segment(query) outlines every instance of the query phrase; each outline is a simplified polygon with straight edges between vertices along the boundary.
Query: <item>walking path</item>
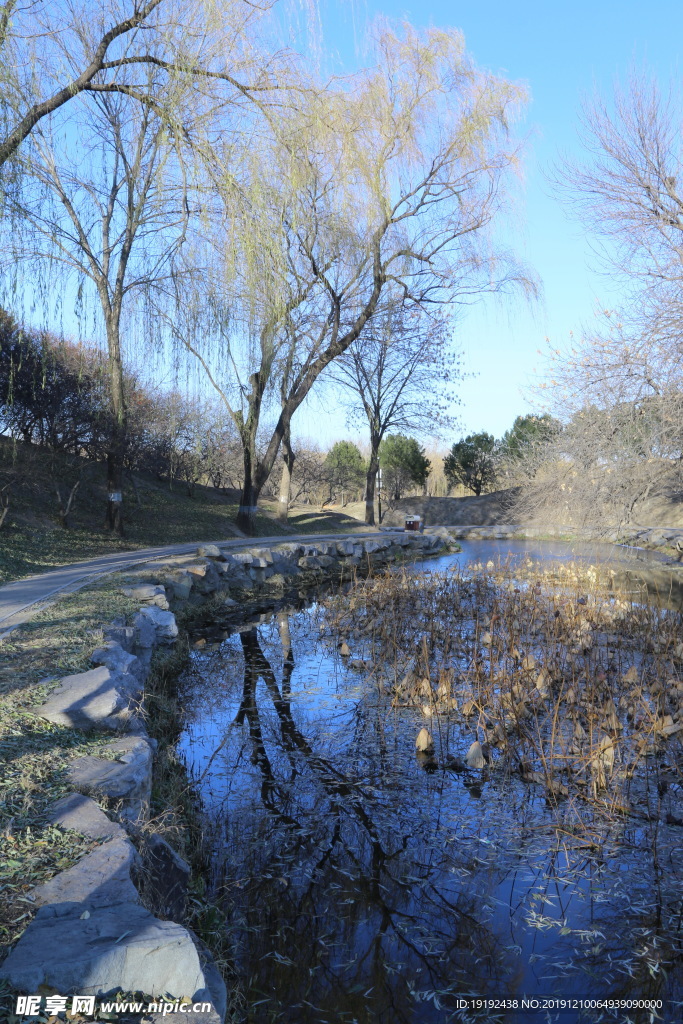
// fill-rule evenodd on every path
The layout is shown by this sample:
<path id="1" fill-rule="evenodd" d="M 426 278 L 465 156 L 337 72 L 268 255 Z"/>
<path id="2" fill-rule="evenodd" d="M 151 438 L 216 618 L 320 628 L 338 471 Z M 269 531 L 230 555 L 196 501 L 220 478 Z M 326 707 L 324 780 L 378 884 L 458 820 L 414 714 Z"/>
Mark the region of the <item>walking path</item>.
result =
<path id="1" fill-rule="evenodd" d="M 137 550 L 123 553 L 119 552 L 70 564 L 42 574 L 25 578 L 0 587 L 0 640 L 9 632 L 29 619 L 59 595 L 71 593 L 80 589 L 99 577 L 137 565 L 171 556 L 193 554 L 199 546 L 215 543 L 222 548 L 256 547 L 279 543 L 297 542 L 314 544 L 319 541 L 351 539 L 356 536 L 366 539 L 385 534 L 381 531 L 361 532 L 353 534 L 298 534 L 292 535 L 221 540 L 212 542 L 198 542 Z"/>
<path id="2" fill-rule="evenodd" d="M 173 556 L 194 554 L 199 546 L 210 542 L 199 542 L 114 553 L 89 560 L 73 563 L 42 574 L 22 579 L 0 587 L 0 642 L 6 634 L 29 619 L 58 596 L 76 591 L 101 576 L 134 566 Z M 624 537 L 619 546 L 622 550 L 627 549 L 631 556 L 644 560 L 663 561 L 673 570 L 683 573 L 683 528 L 669 528 L 665 534 L 661 528 L 641 528 L 631 531 L 633 536 Z M 211 543 L 229 549 L 293 542 L 314 544 L 319 541 L 360 538 L 367 539 L 386 535 L 387 528 L 376 530 L 323 534 L 290 534 L 265 537 L 233 537 Z M 526 535 L 530 540 L 553 532 L 553 527 L 535 528 L 516 525 L 470 525 L 446 527 L 454 538 L 482 539 L 487 536 L 503 539 Z M 658 551 L 654 541 L 661 535 L 666 538 L 664 551 Z M 430 525 L 425 532 L 444 528 Z M 559 535 L 563 534 L 565 528 L 556 528 Z"/>

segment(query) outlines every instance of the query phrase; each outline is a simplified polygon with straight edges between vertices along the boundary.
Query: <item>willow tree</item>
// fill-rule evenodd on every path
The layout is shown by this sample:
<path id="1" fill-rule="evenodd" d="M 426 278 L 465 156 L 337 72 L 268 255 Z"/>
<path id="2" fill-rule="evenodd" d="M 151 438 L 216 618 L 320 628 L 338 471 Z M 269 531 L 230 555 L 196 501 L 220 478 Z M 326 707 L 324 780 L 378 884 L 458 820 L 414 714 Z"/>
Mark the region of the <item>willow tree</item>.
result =
<path id="1" fill-rule="evenodd" d="M 169 0 L 150 0 L 146 3 L 110 3 L 104 14 L 103 22 L 89 42 L 87 49 L 64 47 L 64 36 L 78 34 L 93 18 L 92 4 L 51 3 L 23 5 L 17 0 L 5 0 L 0 5 L 0 118 L 0 168 L 13 157 L 19 147 L 42 120 L 60 109 L 80 94 L 103 84 L 133 91 L 138 78 L 120 79 L 123 69 L 130 71 L 125 50 L 131 36 L 142 26 L 147 26 L 154 11 Z"/>
<path id="2" fill-rule="evenodd" d="M 238 0 L 217 6 L 208 0 L 165 0 L 145 8 L 145 32 L 133 33 L 118 56 L 103 61 L 99 72 L 77 88 L 82 95 L 37 120 L 20 154 L 23 188 L 6 203 L 20 229 L 8 242 L 7 251 L 31 265 L 32 280 L 52 292 L 58 270 L 73 281 L 77 307 L 85 308 L 83 298 L 94 294 L 109 359 L 111 411 L 110 443 L 107 458 L 108 500 L 105 525 L 118 533 L 123 533 L 122 478 L 127 428 L 127 416 L 123 366 L 122 323 L 127 318 L 127 334 L 150 337 L 158 333 L 149 315 L 151 292 L 161 292 L 200 202 L 191 163 L 207 139 L 200 126 L 213 109 L 220 106 L 222 130 L 238 137 L 243 108 L 253 106 L 249 96 L 277 90 L 272 57 L 258 46 L 253 24 L 259 20 L 252 6 Z M 61 56 L 62 67 L 82 66 L 99 44 L 107 14 L 78 22 L 72 5 L 63 12 L 64 32 L 47 33 L 53 52 Z"/>
<path id="3" fill-rule="evenodd" d="M 230 86 L 246 96 L 251 91 L 268 93 L 281 87 L 282 62 L 278 55 L 260 50 L 247 30 L 275 5 L 271 2 L 256 6 L 247 0 L 103 0 L 96 6 L 89 0 L 44 0 L 39 4 L 0 0 L 0 168 L 12 159 L 40 122 L 68 106 L 74 108 L 74 98 L 117 92 L 163 110 L 158 98 L 180 78 L 207 86 Z M 139 70 L 153 67 L 157 73 L 152 90 L 149 78 Z"/>
<path id="4" fill-rule="evenodd" d="M 214 178 L 225 197 L 223 229 L 215 240 L 216 274 L 202 279 L 211 292 L 210 302 L 197 290 L 196 308 L 223 310 L 223 316 L 197 317 L 180 339 L 204 364 L 241 436 L 244 454 L 244 478 L 238 522 L 251 530 L 259 494 L 271 472 L 294 415 L 326 367 L 350 348 L 385 304 L 400 296 L 405 309 L 439 308 L 489 290 L 527 282 L 512 257 L 493 249 L 489 228 L 504 202 L 506 177 L 517 160 L 517 147 L 510 141 L 510 120 L 523 98 L 520 88 L 477 68 L 466 53 L 460 32 L 430 30 L 421 34 L 406 25 L 400 32 L 383 29 L 376 34 L 376 64 L 345 86 L 302 90 L 296 109 L 281 109 L 254 141 L 249 183 L 236 207 L 234 167 L 215 153 Z M 273 425 L 257 452 L 257 437 L 265 411 L 272 409 Z M 286 388 L 278 387 L 286 367 Z"/>
<path id="5" fill-rule="evenodd" d="M 129 334 L 140 328 L 141 303 L 146 293 L 157 286 L 169 269 L 186 230 L 188 211 L 182 180 L 168 166 L 175 153 L 164 120 L 151 106 L 132 103 L 127 97 L 115 94 L 102 94 L 80 112 L 78 141 L 60 132 L 61 125 L 44 123 L 32 133 L 31 181 L 24 189 L 22 212 L 32 230 L 23 232 L 16 254 L 33 267 L 38 278 L 54 270 L 64 279 L 72 279 L 82 297 L 89 287 L 94 293 L 106 342 L 110 385 L 110 423 L 106 457 L 108 496 L 105 526 L 121 535 L 123 531 L 122 496 L 127 420 L 123 359 L 122 325 L 126 316 Z"/>

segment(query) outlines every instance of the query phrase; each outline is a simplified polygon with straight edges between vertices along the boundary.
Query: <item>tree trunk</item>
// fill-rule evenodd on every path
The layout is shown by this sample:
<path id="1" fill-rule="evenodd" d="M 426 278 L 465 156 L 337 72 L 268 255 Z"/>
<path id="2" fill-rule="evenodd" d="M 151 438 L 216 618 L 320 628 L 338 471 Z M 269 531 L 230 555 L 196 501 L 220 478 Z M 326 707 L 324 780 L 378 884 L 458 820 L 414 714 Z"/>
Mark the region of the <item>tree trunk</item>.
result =
<path id="1" fill-rule="evenodd" d="M 295 455 L 291 447 L 289 426 L 288 425 L 282 439 L 283 459 L 277 516 L 279 520 L 286 521 L 288 517 L 288 511 L 291 494 L 291 486 L 292 476 L 295 459 Z"/>
<path id="2" fill-rule="evenodd" d="M 0 488 L 0 527 L 1 529 L 9 512 L 11 492 L 11 482 Z"/>
<path id="3" fill-rule="evenodd" d="M 369 525 L 375 525 L 375 512 L 374 508 L 375 496 L 376 482 L 379 465 L 376 452 L 371 452 L 366 481 L 365 516 L 365 523 Z"/>
<path id="4" fill-rule="evenodd" d="M 111 385 L 111 401 L 112 421 L 110 441 L 106 457 L 107 461 L 107 486 L 108 496 L 105 520 L 105 529 L 110 530 L 120 537 L 124 537 L 123 502 L 123 485 L 125 450 L 127 430 L 127 414 L 125 401 L 123 371 L 119 333 L 119 320 L 116 310 L 111 310 L 107 319 L 107 336 Z"/>
<path id="5" fill-rule="evenodd" d="M 257 510 L 257 504 L 260 491 L 254 479 L 255 462 L 249 445 L 245 445 L 243 451 L 244 477 L 236 523 L 239 529 L 250 536 L 255 535 L 256 529 L 255 521 Z"/>
<path id="6" fill-rule="evenodd" d="M 80 478 L 71 489 L 66 502 L 64 501 L 59 484 L 55 482 L 55 490 L 58 504 L 60 525 L 66 530 L 70 529 L 69 516 L 73 506 L 76 494 L 80 485 Z"/>
<path id="7" fill-rule="evenodd" d="M 112 445 L 112 450 L 107 453 L 107 488 L 108 496 L 105 523 L 105 528 L 120 537 L 124 537 L 123 516 L 123 454 L 120 447 Z"/>

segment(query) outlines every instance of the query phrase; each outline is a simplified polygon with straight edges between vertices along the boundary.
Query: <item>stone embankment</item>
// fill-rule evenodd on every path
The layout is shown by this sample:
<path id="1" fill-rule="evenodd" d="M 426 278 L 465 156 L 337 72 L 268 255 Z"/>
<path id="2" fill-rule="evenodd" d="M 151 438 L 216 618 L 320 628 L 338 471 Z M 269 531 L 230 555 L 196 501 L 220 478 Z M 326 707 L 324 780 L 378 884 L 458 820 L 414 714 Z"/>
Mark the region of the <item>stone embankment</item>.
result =
<path id="1" fill-rule="evenodd" d="M 64 829 L 71 829 L 100 844 L 71 867 L 31 891 L 36 914 L 0 968 L 0 977 L 19 993 L 36 993 L 43 987 L 58 993 L 103 996 L 122 991 L 212 1004 L 210 1013 L 177 1013 L 178 1021 L 217 1024 L 226 1016 L 226 988 L 205 946 L 183 923 L 190 868 L 165 840 L 144 828 L 149 812 L 156 744 L 145 725 L 145 688 L 155 647 L 173 645 L 179 633 L 174 610 L 220 597 L 236 610 L 266 583 L 270 592 L 285 587 L 287 578 L 313 582 L 418 555 L 436 553 L 452 540 L 445 530 L 424 534 L 387 533 L 371 538 L 279 544 L 227 551 L 214 546 L 200 547 L 194 557 L 180 556 L 156 563 L 122 592 L 140 604 L 130 622 L 119 621 L 103 626 L 106 641 L 91 653 L 91 670 L 59 679 L 36 715 L 58 725 L 111 736 L 95 756 L 74 757 L 66 767 L 72 792 L 52 805 L 48 821 Z"/>

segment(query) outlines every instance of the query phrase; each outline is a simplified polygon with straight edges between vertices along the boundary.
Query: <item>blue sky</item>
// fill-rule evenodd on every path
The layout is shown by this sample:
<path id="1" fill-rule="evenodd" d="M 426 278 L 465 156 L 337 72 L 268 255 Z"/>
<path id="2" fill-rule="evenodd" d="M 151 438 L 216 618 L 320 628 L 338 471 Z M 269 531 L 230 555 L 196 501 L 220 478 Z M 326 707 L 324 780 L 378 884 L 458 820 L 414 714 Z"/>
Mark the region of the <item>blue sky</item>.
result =
<path id="1" fill-rule="evenodd" d="M 590 237 L 551 194 L 544 173 L 564 155 L 581 159 L 577 130 L 581 100 L 596 92 L 608 98 L 617 79 L 625 80 L 631 68 L 647 68 L 663 83 L 682 78 L 683 0 L 661 0 L 649 5 L 640 0 L 576 0 L 572 3 L 535 0 L 490 0 L 482 4 L 428 0 L 412 8 L 398 0 L 317 0 L 321 45 L 329 71 L 351 71 L 367 63 L 366 29 L 378 15 L 397 21 L 405 18 L 417 26 L 457 27 L 464 33 L 467 48 L 479 65 L 526 85 L 531 96 L 521 131 L 528 137 L 521 202 L 506 227 L 519 254 L 540 277 L 544 297 L 532 309 L 520 302 L 484 300 L 469 311 L 458 327 L 456 341 L 463 353 L 466 378 L 461 382 L 459 414 L 463 433 L 485 429 L 498 436 L 511 426 L 515 416 L 532 408 L 524 392 L 541 362 L 546 336 L 559 348 L 591 324 L 596 309 L 617 306 L 620 295 L 597 266 Z M 365 432 L 348 427 L 345 414 L 328 390 L 316 389 L 294 418 L 295 436 L 314 439 L 324 446 L 343 436 L 363 441 Z M 300 4 L 300 25 L 306 25 L 313 0 L 291 0 Z M 301 47 L 303 35 L 292 31 L 292 47 Z M 450 446 L 461 431 L 443 440 Z"/>
<path id="2" fill-rule="evenodd" d="M 618 78 L 625 79 L 630 68 L 647 66 L 663 83 L 671 77 L 680 78 L 683 5 L 679 0 L 660 0 L 654 5 L 638 0 L 578 0 L 574 3 L 494 0 L 478 4 L 432 0 L 411 7 L 389 0 L 322 1 L 320 11 L 324 46 L 337 55 L 337 69 L 362 65 L 366 24 L 379 14 L 397 20 L 405 17 L 417 26 L 457 27 L 464 32 L 467 48 L 479 65 L 526 84 L 531 96 L 523 128 L 530 135 L 525 165 L 524 200 L 516 215 L 515 230 L 518 252 L 541 276 L 544 298 L 532 311 L 520 303 L 496 307 L 490 300 L 470 311 L 457 334 L 468 372 L 478 375 L 462 382 L 460 415 L 465 432 L 486 429 L 499 437 L 529 405 L 520 393 L 542 361 L 536 350 L 543 349 L 546 335 L 559 348 L 593 319 L 595 309 L 616 305 L 619 296 L 598 267 L 585 231 L 551 195 L 543 172 L 563 155 L 580 156 L 577 129 L 581 100 L 595 91 L 608 96 Z M 318 401 L 301 410 L 298 433 L 320 437 L 321 432 L 346 433 L 343 414 L 330 413 L 323 428 Z"/>

